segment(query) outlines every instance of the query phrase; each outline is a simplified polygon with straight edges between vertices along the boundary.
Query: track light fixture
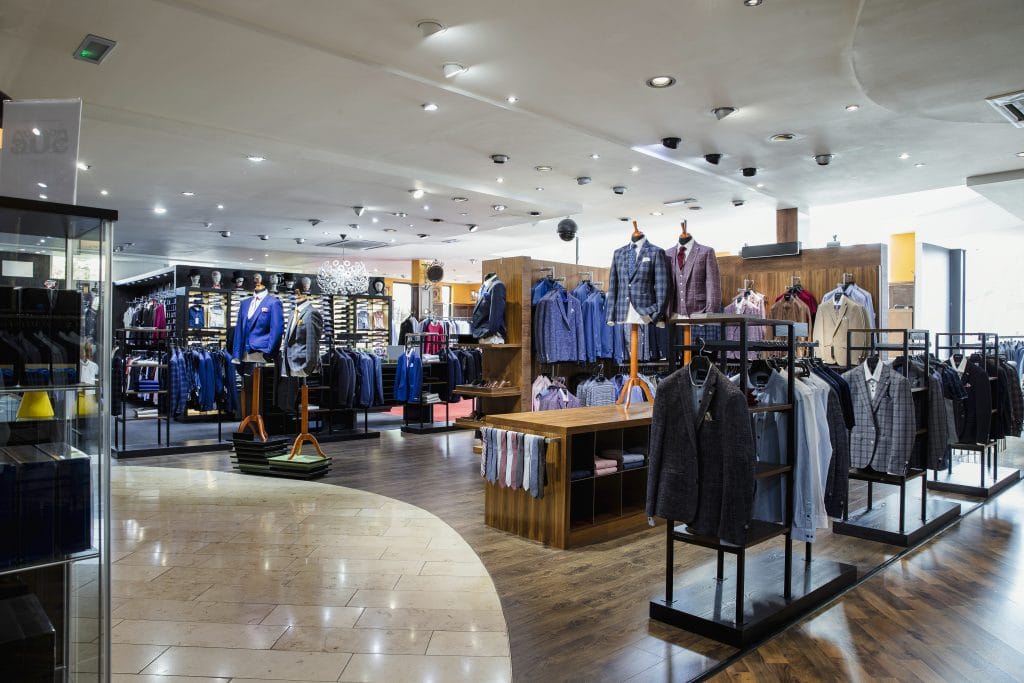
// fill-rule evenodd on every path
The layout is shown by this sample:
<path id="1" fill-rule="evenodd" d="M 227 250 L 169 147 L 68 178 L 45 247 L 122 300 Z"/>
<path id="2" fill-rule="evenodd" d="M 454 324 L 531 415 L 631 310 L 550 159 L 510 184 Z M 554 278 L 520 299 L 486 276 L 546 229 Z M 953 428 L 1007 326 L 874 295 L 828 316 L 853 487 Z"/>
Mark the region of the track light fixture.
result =
<path id="1" fill-rule="evenodd" d="M 662 141 L 663 146 L 670 149 L 677 149 L 682 140 L 678 137 L 664 137 Z"/>
<path id="2" fill-rule="evenodd" d="M 269 235 L 265 234 L 262 234 L 258 236 L 261 241 L 267 241 L 270 239 Z"/>
<path id="3" fill-rule="evenodd" d="M 300 238 L 295 238 L 295 240 L 296 244 L 301 245 L 305 243 L 305 238 L 299 237 Z"/>
<path id="4" fill-rule="evenodd" d="M 757 172 L 757 167 L 746 167 L 741 170 L 743 177 L 752 177 L 756 176 Z"/>
<path id="5" fill-rule="evenodd" d="M 365 211 L 365 207 L 361 206 L 355 206 L 351 208 L 357 217 L 361 217 L 364 213 Z"/>

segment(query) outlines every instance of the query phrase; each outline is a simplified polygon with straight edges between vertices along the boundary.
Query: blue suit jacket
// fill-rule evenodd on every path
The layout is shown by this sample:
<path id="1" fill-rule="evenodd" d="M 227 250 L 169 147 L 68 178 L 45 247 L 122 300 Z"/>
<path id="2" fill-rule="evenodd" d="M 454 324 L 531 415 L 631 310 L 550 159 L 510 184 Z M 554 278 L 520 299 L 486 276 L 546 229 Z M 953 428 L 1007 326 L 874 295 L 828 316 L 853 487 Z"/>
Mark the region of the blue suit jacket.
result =
<path id="1" fill-rule="evenodd" d="M 397 364 L 394 391 L 394 396 L 397 401 L 416 403 L 420 401 L 420 397 L 422 386 L 422 361 L 418 351 L 411 351 L 400 356 Z"/>
<path id="2" fill-rule="evenodd" d="M 506 335 L 505 317 L 506 295 L 506 285 L 497 278 L 480 296 L 474 308 L 471 321 L 471 333 L 476 338 L 484 338 L 497 334 Z"/>
<path id="3" fill-rule="evenodd" d="M 582 305 L 578 299 L 562 289 L 550 293 L 543 298 L 534 313 L 534 323 L 537 327 L 535 336 L 539 362 L 544 363 L 585 361 L 587 356 L 586 347 L 586 338 L 583 320 Z"/>
<path id="4" fill-rule="evenodd" d="M 276 297 L 268 294 L 261 303 L 260 308 L 251 318 L 247 315 L 254 300 L 252 296 L 241 302 L 235 327 L 232 352 L 233 358 L 241 360 L 249 351 L 260 351 L 267 354 L 272 354 L 277 351 L 284 331 L 283 308 L 280 300 Z"/>
<path id="5" fill-rule="evenodd" d="M 670 287 L 669 264 L 664 250 L 646 241 L 639 253 L 635 268 L 631 268 L 630 252 L 633 248 L 631 244 L 621 247 L 614 252 L 609 276 L 608 295 L 610 302 L 608 309 L 608 322 L 621 323 L 627 319 L 630 303 L 639 314 L 649 316 L 656 322 L 664 318 L 667 306 Z"/>

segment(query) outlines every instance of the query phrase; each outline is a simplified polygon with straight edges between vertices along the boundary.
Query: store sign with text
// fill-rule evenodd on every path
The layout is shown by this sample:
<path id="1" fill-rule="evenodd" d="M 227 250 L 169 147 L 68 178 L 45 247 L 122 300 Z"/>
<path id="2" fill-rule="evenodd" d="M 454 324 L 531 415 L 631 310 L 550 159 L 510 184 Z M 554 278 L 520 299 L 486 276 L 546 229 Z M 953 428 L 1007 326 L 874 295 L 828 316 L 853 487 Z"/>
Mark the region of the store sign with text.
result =
<path id="1" fill-rule="evenodd" d="M 82 104 L 80 99 L 63 100 L 36 100 L 10 101 L 4 104 L 3 147 L 0 151 L 0 195 L 71 204 L 76 203 L 79 139 Z"/>

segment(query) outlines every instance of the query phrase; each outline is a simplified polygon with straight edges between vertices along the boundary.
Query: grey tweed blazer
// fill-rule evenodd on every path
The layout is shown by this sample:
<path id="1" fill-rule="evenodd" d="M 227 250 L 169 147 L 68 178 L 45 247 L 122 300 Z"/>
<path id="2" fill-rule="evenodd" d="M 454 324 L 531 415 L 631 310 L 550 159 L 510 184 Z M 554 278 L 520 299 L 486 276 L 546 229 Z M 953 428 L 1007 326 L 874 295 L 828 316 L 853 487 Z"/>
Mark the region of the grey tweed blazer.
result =
<path id="1" fill-rule="evenodd" d="M 911 454 L 915 435 L 915 416 L 909 380 L 884 363 L 874 401 L 871 396 L 862 364 L 843 374 L 850 387 L 856 424 L 851 432 L 850 439 L 851 466 L 855 468 L 869 468 L 894 474 L 904 474 Z"/>

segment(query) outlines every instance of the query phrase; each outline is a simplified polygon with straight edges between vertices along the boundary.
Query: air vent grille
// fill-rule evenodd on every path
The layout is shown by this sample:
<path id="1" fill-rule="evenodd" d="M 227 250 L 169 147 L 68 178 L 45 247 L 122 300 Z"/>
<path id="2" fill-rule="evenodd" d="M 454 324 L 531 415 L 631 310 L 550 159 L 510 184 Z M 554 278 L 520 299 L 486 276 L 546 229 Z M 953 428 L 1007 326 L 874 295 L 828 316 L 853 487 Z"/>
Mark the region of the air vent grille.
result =
<path id="1" fill-rule="evenodd" d="M 1024 128 L 1024 91 L 1020 91 L 986 99 L 989 103 L 993 107 L 1014 126 L 1020 128 Z"/>
<path id="2" fill-rule="evenodd" d="M 392 246 L 390 243 L 386 242 L 367 240 L 344 240 L 338 240 L 316 244 L 319 247 L 326 247 L 359 251 L 366 251 L 385 247 Z"/>

